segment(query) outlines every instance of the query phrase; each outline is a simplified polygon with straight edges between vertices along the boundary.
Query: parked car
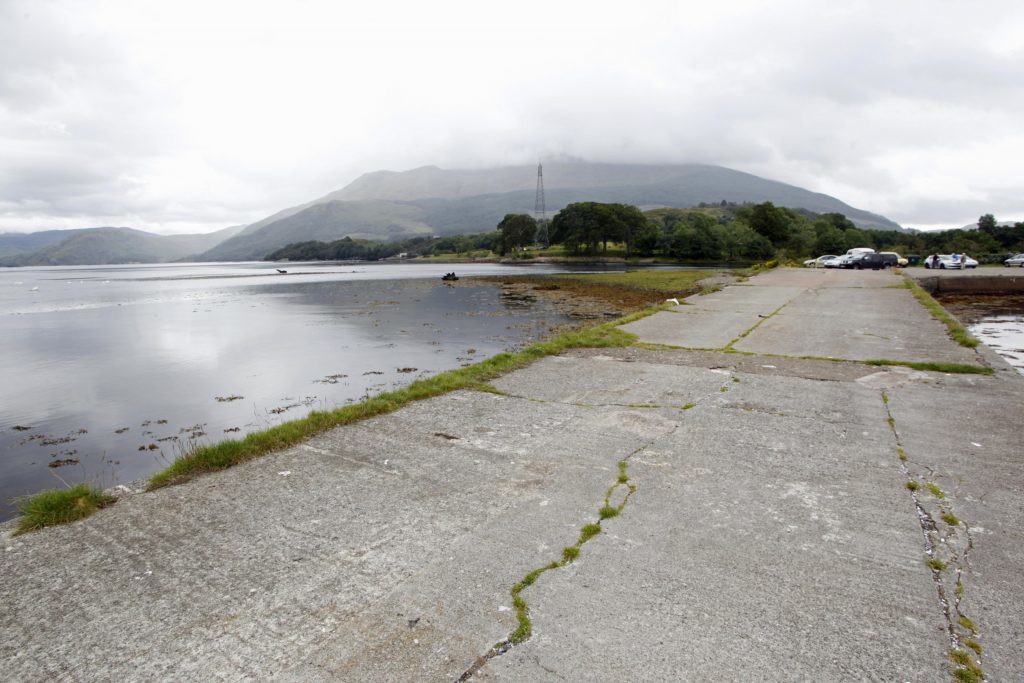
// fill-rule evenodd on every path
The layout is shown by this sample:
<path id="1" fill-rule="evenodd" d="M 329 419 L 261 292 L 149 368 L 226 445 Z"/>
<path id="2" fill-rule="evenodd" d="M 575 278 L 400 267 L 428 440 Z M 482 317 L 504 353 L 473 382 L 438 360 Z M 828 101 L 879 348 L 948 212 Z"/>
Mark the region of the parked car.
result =
<path id="1" fill-rule="evenodd" d="M 874 248 L 851 248 L 843 256 L 839 257 L 835 267 L 844 268 L 851 268 L 853 259 L 861 254 L 868 253 L 874 253 Z"/>
<path id="2" fill-rule="evenodd" d="M 887 269 L 898 265 L 897 255 L 892 253 L 876 253 L 871 252 L 860 254 L 854 257 L 850 263 L 849 268 L 860 270 L 869 268 L 875 270 Z"/>
<path id="3" fill-rule="evenodd" d="M 1004 266 L 1009 267 L 1024 267 L 1024 253 L 1019 253 L 1005 260 L 1004 261 Z"/>
<path id="4" fill-rule="evenodd" d="M 803 266 L 817 268 L 822 267 L 826 267 L 825 262 L 837 259 L 839 257 L 835 255 L 823 255 L 814 259 L 810 259 L 803 262 Z"/>
<path id="5" fill-rule="evenodd" d="M 897 265 L 901 267 L 905 267 L 909 264 L 909 260 L 903 257 L 895 252 L 878 252 L 884 254 L 891 255 L 895 257 L 897 261 Z"/>
<path id="6" fill-rule="evenodd" d="M 949 269 L 976 268 L 979 262 L 965 254 L 934 254 L 927 257 L 924 262 L 925 268 L 936 269 Z"/>

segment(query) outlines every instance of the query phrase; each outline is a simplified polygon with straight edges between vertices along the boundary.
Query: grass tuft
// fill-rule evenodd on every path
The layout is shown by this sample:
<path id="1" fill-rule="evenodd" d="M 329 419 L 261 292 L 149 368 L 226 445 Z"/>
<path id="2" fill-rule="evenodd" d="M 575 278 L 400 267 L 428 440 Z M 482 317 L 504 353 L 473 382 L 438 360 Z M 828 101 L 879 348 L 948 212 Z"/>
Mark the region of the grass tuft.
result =
<path id="1" fill-rule="evenodd" d="M 926 563 L 932 570 L 937 571 L 942 571 L 947 568 L 947 564 L 941 560 L 937 558 L 930 558 Z"/>
<path id="2" fill-rule="evenodd" d="M 939 499 L 945 499 L 945 494 L 939 486 L 931 482 L 927 482 L 925 486 L 932 494 L 934 496 Z"/>
<path id="3" fill-rule="evenodd" d="M 946 523 L 951 526 L 958 526 L 960 522 L 959 518 L 955 515 L 949 512 L 943 512 L 941 515 L 941 519 Z"/>
<path id="4" fill-rule="evenodd" d="M 963 640 L 963 644 L 974 651 L 980 656 L 983 654 L 983 650 L 982 646 L 979 642 L 972 638 L 966 638 Z"/>
<path id="5" fill-rule="evenodd" d="M 908 490 L 912 491 L 916 491 L 920 488 L 920 484 L 914 480 L 908 480 L 905 485 Z"/>
<path id="6" fill-rule="evenodd" d="M 115 503 L 117 499 L 83 483 L 68 489 L 44 491 L 24 501 L 19 507 L 21 517 L 15 534 L 20 534 L 50 526 L 72 522 L 88 517 L 100 509 Z"/>
<path id="7" fill-rule="evenodd" d="M 961 615 L 958 620 L 958 622 L 962 627 L 966 629 L 972 633 L 976 633 L 977 629 L 975 623 L 968 617 L 964 615 Z"/>
<path id="8" fill-rule="evenodd" d="M 958 681 L 966 683 L 982 683 L 984 679 L 984 675 L 970 654 L 966 650 L 958 649 L 952 649 L 949 654 L 950 660 L 958 666 L 953 670 L 954 678 Z"/>
<path id="9" fill-rule="evenodd" d="M 601 526 L 597 523 L 593 523 L 582 526 L 580 534 L 578 541 L 577 540 L 578 545 L 582 545 L 601 532 Z"/>
<path id="10" fill-rule="evenodd" d="M 905 462 L 908 458 L 907 454 L 903 448 L 898 445 L 896 449 L 900 460 Z"/>

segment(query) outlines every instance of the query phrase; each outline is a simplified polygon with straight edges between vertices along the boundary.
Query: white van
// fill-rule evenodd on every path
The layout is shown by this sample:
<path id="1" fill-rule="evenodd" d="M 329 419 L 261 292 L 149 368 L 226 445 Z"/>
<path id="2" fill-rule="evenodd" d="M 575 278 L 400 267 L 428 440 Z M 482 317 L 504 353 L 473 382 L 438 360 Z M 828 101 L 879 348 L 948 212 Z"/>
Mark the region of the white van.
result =
<path id="1" fill-rule="evenodd" d="M 873 253 L 876 251 L 872 248 L 851 248 L 844 255 L 840 257 L 837 263 L 837 267 L 842 268 L 851 268 L 853 260 L 860 255 L 867 253 Z"/>

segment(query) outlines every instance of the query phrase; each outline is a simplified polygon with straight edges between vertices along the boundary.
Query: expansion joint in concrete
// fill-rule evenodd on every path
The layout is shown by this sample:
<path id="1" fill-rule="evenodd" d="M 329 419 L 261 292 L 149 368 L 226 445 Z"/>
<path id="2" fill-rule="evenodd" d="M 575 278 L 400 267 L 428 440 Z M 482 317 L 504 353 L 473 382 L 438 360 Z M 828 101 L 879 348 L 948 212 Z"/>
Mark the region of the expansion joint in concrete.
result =
<path id="1" fill-rule="evenodd" d="M 735 344 L 748 336 L 762 324 L 773 317 L 781 311 L 790 302 L 786 302 L 774 310 L 769 314 L 765 316 L 759 316 L 760 318 L 755 324 L 743 332 L 737 337 L 729 342 L 722 350 L 727 352 L 731 350 Z"/>

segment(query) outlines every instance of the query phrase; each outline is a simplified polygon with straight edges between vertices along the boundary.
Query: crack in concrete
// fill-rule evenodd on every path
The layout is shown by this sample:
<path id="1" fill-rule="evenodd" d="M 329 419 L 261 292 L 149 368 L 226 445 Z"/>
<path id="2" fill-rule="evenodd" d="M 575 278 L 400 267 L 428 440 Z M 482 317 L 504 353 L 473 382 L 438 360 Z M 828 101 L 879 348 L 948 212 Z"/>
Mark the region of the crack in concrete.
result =
<path id="1" fill-rule="evenodd" d="M 683 425 L 679 421 L 668 433 L 649 440 L 629 453 L 618 463 L 619 475 L 616 481 L 605 493 L 603 506 L 598 513 L 599 521 L 583 526 L 579 539 L 575 545 L 564 548 L 562 560 L 553 562 L 533 570 L 514 586 L 511 591 L 520 624 L 510 635 L 479 656 L 464 673 L 455 680 L 460 683 L 469 680 L 491 660 L 506 653 L 515 646 L 527 642 L 532 635 L 532 627 L 526 602 L 520 597 L 520 593 L 533 584 L 544 572 L 562 568 L 574 562 L 579 555 L 582 545 L 599 534 L 602 521 L 619 515 L 625 508 L 636 489 L 627 474 L 628 462 L 635 456 L 643 452 L 661 439 L 674 433 Z M 611 506 L 612 497 L 621 486 L 627 486 L 626 494 L 617 506 Z"/>
<path id="2" fill-rule="evenodd" d="M 984 680 L 980 667 L 974 665 L 964 646 L 971 647 L 980 665 L 981 647 L 977 640 L 977 631 L 974 622 L 961 611 L 960 607 L 964 592 L 963 575 L 965 567 L 969 569 L 968 557 L 974 545 L 968 525 L 953 514 L 951 502 L 945 497 L 945 493 L 931 482 L 934 472 L 933 468 L 911 461 L 904 448 L 889 403 L 889 396 L 883 388 L 880 395 L 887 414 L 889 427 L 895 441 L 901 471 L 907 483 L 906 487 L 913 501 L 924 541 L 925 553 L 929 558 L 927 563 L 935 585 L 949 643 L 951 661 L 960 668 L 954 668 L 954 676 L 959 672 L 979 676 Z M 924 500 L 925 491 L 929 491 L 934 499 L 938 514 L 950 531 L 944 535 Z M 956 542 L 956 533 L 961 525 L 965 528 L 966 546 L 961 549 Z M 955 580 L 952 591 L 947 590 L 946 569 L 951 569 Z M 916 473 L 911 470 L 911 463 L 928 473 L 922 477 L 920 471 Z M 925 484 L 924 489 L 919 485 L 922 478 Z M 951 591 L 953 597 L 952 605 L 949 597 Z"/>

